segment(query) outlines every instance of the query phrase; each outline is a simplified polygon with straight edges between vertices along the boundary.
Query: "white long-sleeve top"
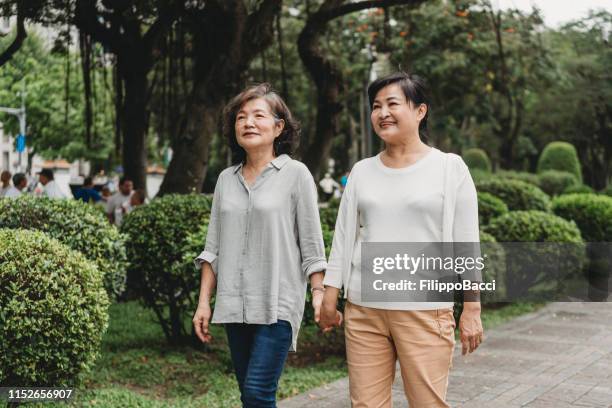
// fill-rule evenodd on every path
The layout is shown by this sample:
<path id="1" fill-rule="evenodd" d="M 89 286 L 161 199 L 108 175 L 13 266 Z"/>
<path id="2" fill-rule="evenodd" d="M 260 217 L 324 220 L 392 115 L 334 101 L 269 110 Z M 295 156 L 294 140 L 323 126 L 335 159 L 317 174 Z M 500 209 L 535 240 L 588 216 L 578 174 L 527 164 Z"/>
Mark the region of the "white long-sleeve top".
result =
<path id="1" fill-rule="evenodd" d="M 336 223 L 331 253 L 324 281 L 325 285 L 345 289 L 344 295 L 353 303 L 376 308 L 398 310 L 428 310 L 453 306 L 453 302 L 361 302 L 361 242 L 479 242 L 478 210 L 476 190 L 468 169 L 460 156 L 433 148 L 422 159 L 407 167 L 396 169 L 385 166 L 378 155 L 356 163 L 351 172 L 341 202 Z"/>

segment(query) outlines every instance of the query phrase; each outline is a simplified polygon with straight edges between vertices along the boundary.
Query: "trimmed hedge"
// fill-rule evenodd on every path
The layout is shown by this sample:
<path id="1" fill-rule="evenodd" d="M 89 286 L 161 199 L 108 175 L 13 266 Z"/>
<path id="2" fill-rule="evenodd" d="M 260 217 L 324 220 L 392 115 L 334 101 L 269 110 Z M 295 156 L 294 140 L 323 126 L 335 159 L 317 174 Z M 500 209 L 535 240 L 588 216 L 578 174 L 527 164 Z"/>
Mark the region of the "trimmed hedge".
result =
<path id="1" fill-rule="evenodd" d="M 540 211 L 512 211 L 492 220 L 490 224 L 484 227 L 484 231 L 490 234 L 499 242 L 582 242 L 580 231 L 574 222 L 568 221 L 556 215 Z"/>
<path id="2" fill-rule="evenodd" d="M 5 386 L 68 386 L 77 384 L 81 373 L 92 368 L 104 333 L 108 324 L 108 312 L 109 300 L 103 286 L 102 275 L 94 263 L 88 260 L 80 253 L 39 231 L 0 229 L 0 322 L 0 385 Z"/>
<path id="3" fill-rule="evenodd" d="M 477 192 L 478 204 L 479 224 L 484 225 L 488 224 L 490 220 L 496 217 L 508 212 L 508 207 L 502 200 L 495 196 L 489 193 L 485 192 Z"/>
<path id="4" fill-rule="evenodd" d="M 566 188 L 561 194 L 563 195 L 568 194 L 574 194 L 578 193 L 583 194 L 581 193 L 589 194 L 593 194 L 596 192 L 590 186 L 582 184 L 576 184 Z"/>
<path id="5" fill-rule="evenodd" d="M 555 214 L 565 219 L 575 222 L 579 227 L 583 237 L 588 242 L 605 242 L 612 241 L 612 197 L 592 194 L 569 194 L 556 197 L 552 203 L 552 209 Z"/>
<path id="6" fill-rule="evenodd" d="M 540 187 L 544 192 L 552 196 L 560 195 L 568 188 L 578 185 L 580 185 L 574 174 L 565 171 L 547 170 L 538 175 Z"/>
<path id="7" fill-rule="evenodd" d="M 23 195 L 16 199 L 10 199 L 0 200 L 0 228 L 40 230 L 73 249 L 81 252 L 90 260 L 95 262 L 104 276 L 104 285 L 110 298 L 115 300 L 125 289 L 127 258 L 125 248 L 126 237 L 119 233 L 118 229 L 109 223 L 104 214 L 93 206 L 78 200 L 56 200 Z"/>
<path id="8" fill-rule="evenodd" d="M 539 179 L 537 174 L 526 172 L 522 172 L 511 170 L 500 170 L 495 173 L 495 175 L 503 179 L 519 180 L 539 187 Z"/>
<path id="9" fill-rule="evenodd" d="M 570 143 L 559 141 L 555 141 L 546 145 L 541 154 L 537 166 L 537 172 L 541 173 L 548 170 L 566 171 L 575 175 L 578 182 L 582 182 L 582 176 L 581 167 L 575 147 Z"/>
<path id="10" fill-rule="evenodd" d="M 464 161 L 469 169 L 477 169 L 482 170 L 486 172 L 491 172 L 492 166 L 489 158 L 487 154 L 483 149 L 477 148 L 469 148 L 464 151 L 462 155 Z"/>
<path id="11" fill-rule="evenodd" d="M 176 269 L 183 261 L 185 244 L 189 235 L 208 223 L 211 202 L 207 196 L 195 194 L 183 195 L 172 194 L 155 199 L 148 205 L 139 207 L 125 217 L 120 230 L 130 237 L 126 245 L 128 256 L 131 262 L 128 272 L 128 290 L 131 294 L 140 296 L 144 301 L 145 306 L 154 310 L 166 337 L 169 342 L 176 343 L 187 337 L 187 332 L 182 320 L 188 307 L 189 313 L 193 312 L 190 302 L 191 293 L 194 283 L 194 267 L 190 275 L 183 275 Z M 204 241 L 199 246 L 204 247 Z"/>
<path id="12" fill-rule="evenodd" d="M 536 186 L 517 180 L 511 180 L 492 179 L 481 181 L 476 183 L 477 192 L 487 192 L 501 199 L 507 206 L 510 211 L 527 210 L 531 210 L 548 211 L 550 206 L 550 199 L 545 193 Z"/>

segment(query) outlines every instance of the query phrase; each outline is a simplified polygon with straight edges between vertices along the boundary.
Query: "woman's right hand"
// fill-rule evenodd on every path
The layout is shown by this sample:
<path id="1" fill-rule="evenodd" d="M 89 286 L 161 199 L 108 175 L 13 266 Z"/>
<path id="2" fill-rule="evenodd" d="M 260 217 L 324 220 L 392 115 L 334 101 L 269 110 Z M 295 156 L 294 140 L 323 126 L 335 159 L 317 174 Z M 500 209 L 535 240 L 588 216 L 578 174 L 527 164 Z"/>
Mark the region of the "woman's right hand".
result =
<path id="1" fill-rule="evenodd" d="M 210 304 L 206 303 L 202 303 L 204 304 L 199 304 L 194 316 L 193 321 L 194 326 L 197 337 L 204 343 L 208 343 L 213 339 L 209 332 L 209 324 L 211 317 L 212 313 L 211 309 Z"/>

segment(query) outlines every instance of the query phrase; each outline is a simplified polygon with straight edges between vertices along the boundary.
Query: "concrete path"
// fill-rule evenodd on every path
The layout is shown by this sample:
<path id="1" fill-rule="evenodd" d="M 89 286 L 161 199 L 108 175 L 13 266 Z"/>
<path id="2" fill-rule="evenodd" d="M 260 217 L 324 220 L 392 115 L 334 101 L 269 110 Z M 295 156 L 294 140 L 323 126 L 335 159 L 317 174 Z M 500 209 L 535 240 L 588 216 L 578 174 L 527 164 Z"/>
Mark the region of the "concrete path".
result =
<path id="1" fill-rule="evenodd" d="M 542 408 L 559 408 L 582 407 L 612 408 L 612 303 L 553 303 L 534 313 L 522 316 L 486 333 L 486 340 L 475 353 L 467 357 L 462 357 L 458 342 L 449 381 L 448 402 L 452 407 L 477 408 L 512 408 L 519 407 Z M 319 408 L 333 408 L 350 407 L 348 392 L 348 380 L 346 378 L 278 403 L 280 408 L 314 407 Z M 394 407 L 408 407 L 403 389 L 399 370 L 393 388 Z"/>

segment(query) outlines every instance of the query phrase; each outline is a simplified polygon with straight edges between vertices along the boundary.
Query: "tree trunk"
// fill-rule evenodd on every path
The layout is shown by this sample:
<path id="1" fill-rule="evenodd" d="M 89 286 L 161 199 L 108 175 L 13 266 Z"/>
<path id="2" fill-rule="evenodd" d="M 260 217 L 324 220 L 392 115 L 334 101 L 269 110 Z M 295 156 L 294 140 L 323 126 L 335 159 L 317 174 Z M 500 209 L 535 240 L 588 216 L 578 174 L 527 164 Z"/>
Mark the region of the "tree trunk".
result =
<path id="1" fill-rule="evenodd" d="M 146 171 L 147 155 L 146 146 L 147 124 L 146 95 L 148 88 L 146 70 L 143 74 L 134 73 L 124 77 L 125 89 L 124 103 L 122 108 L 124 120 L 122 124 L 123 135 L 122 140 L 122 159 L 124 174 L 133 181 L 135 189 L 146 189 Z"/>
<path id="2" fill-rule="evenodd" d="M 223 107 L 242 81 L 242 75 L 253 59 L 272 43 L 274 36 L 274 18 L 280 11 L 282 2 L 278 0 L 264 0 L 257 10 L 248 15 L 242 1 L 235 1 L 220 2 L 212 1 L 192 19 L 194 35 L 194 85 L 186 112 L 173 143 L 173 154 L 172 159 L 159 191 L 158 196 L 171 193 L 201 192 L 207 168 L 209 148 L 213 135 L 220 130 L 219 121 Z M 211 22 L 224 21 L 222 26 Z"/>

